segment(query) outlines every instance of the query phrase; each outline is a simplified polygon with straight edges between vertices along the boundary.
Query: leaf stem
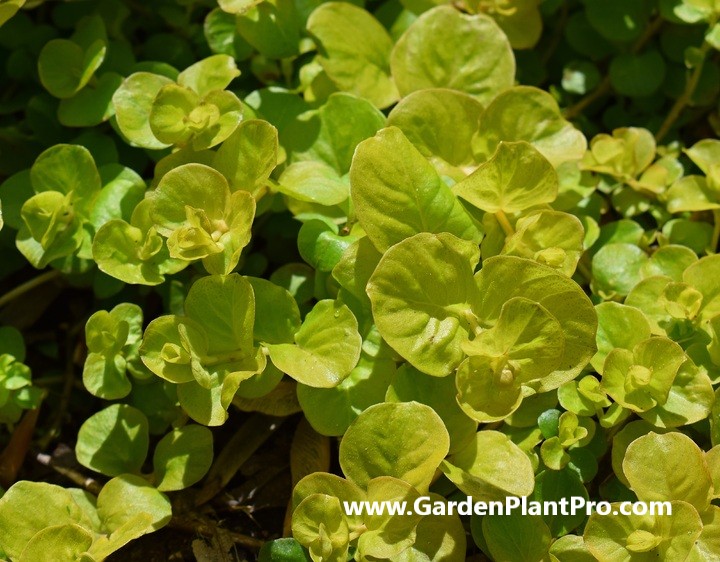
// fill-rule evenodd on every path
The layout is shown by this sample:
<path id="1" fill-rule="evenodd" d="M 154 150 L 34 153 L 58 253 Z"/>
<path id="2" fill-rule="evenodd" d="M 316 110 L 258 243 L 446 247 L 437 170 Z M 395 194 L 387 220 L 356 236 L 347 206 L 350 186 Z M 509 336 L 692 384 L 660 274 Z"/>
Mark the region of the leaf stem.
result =
<path id="1" fill-rule="evenodd" d="M 705 59 L 710 48 L 710 43 L 704 42 L 700 50 L 702 54 L 702 58 L 693 70 L 687 82 L 684 90 L 671 109 L 655 136 L 656 142 L 659 142 L 665 137 L 681 114 L 683 110 L 690 102 L 699 82 L 704 66 Z"/>
<path id="2" fill-rule="evenodd" d="M 504 212 L 500 210 L 495 213 L 495 216 L 506 235 L 507 236 L 511 236 L 515 234 L 515 231 Z"/>
<path id="3" fill-rule="evenodd" d="M 6 305 L 15 299 L 43 284 L 60 276 L 61 272 L 58 270 L 51 270 L 40 275 L 20 285 L 9 291 L 0 297 L 0 308 Z"/>
<path id="4" fill-rule="evenodd" d="M 720 240 L 720 210 L 714 208 L 713 212 L 714 222 L 714 226 L 711 244 L 712 253 L 716 253 L 718 249 L 718 244 Z"/>

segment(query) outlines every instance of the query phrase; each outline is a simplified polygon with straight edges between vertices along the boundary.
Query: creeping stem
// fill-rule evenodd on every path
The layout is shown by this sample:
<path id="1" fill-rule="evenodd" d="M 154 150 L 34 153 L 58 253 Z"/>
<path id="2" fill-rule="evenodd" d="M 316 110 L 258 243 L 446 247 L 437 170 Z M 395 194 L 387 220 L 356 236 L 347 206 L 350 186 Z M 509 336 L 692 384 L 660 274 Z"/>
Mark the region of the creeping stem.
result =
<path id="1" fill-rule="evenodd" d="M 495 213 L 495 216 L 506 235 L 507 236 L 511 236 L 516 233 L 504 212 L 500 210 Z"/>

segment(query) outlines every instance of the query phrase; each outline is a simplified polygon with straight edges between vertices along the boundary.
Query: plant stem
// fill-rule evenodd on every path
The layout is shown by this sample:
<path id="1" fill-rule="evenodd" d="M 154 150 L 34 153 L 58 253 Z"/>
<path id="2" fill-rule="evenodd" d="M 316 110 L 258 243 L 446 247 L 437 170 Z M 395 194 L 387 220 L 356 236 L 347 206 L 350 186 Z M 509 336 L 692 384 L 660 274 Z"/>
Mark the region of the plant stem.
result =
<path id="1" fill-rule="evenodd" d="M 704 66 L 704 62 L 710 47 L 710 43 L 704 42 L 700 50 L 702 54 L 702 58 L 694 69 L 687 82 L 684 90 L 671 109 L 655 136 L 655 140 L 659 142 L 665 137 L 681 114 L 683 110 L 690 102 L 699 82 Z"/>
<path id="2" fill-rule="evenodd" d="M 61 272 L 58 270 L 51 270 L 40 275 L 16 287 L 3 295 L 0 299 L 0 308 L 6 305 L 17 298 L 37 287 L 47 282 L 60 276 Z"/>
<path id="3" fill-rule="evenodd" d="M 99 494 L 103 485 L 94 479 L 79 472 L 71 468 L 57 465 L 51 456 L 43 453 L 39 453 L 35 455 L 36 461 L 43 465 L 53 469 L 54 471 L 68 479 L 85 490 L 95 495 Z"/>
<path id="4" fill-rule="evenodd" d="M 515 231 L 504 212 L 500 210 L 495 213 L 495 216 L 506 235 L 507 236 L 511 236 L 515 234 Z"/>

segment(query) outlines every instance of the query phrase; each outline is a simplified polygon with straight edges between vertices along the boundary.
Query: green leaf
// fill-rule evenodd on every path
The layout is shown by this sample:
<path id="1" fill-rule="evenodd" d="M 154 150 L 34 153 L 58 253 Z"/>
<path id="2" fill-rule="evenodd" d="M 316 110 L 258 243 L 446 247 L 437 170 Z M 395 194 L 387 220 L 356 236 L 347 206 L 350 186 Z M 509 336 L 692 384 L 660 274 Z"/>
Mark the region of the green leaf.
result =
<path id="1" fill-rule="evenodd" d="M 627 296 L 630 292 L 642 279 L 641 270 L 648 260 L 648 255 L 636 245 L 624 244 L 606 244 L 593 256 L 592 263 L 593 280 L 592 285 L 593 291 L 604 298 L 610 299 L 617 297 Z"/>
<path id="2" fill-rule="evenodd" d="M 652 5 L 644 0 L 589 0 L 586 3 L 586 15 L 593 28 L 608 40 L 618 42 L 627 42 L 638 38 L 647 24 L 651 14 Z"/>
<path id="3" fill-rule="evenodd" d="M 306 317 L 301 327 L 294 336 L 295 344 L 286 343 L 267 345 L 271 360 L 281 370 L 299 382 L 313 387 L 326 388 L 337 386 L 352 370 L 358 362 L 362 340 L 358 330 L 357 320 L 348 307 L 331 300 L 324 300 L 317 303 L 313 309 Z"/>
<path id="4" fill-rule="evenodd" d="M 115 92 L 112 99 L 119 129 L 132 145 L 150 149 L 159 149 L 166 148 L 168 144 L 161 142 L 153 135 L 149 121 L 149 116 L 155 97 L 164 86 L 173 83 L 170 79 L 164 76 L 147 72 L 137 72 L 127 77 L 120 87 Z"/>
<path id="5" fill-rule="evenodd" d="M 307 29 L 318 45 L 319 61 L 327 75 L 339 89 L 366 99 L 381 109 L 393 104 L 399 97 L 397 89 L 390 75 L 390 56 L 393 45 L 389 34 L 375 18 L 363 9 L 345 2 L 330 2 L 321 5 L 312 13 L 307 23 Z"/>
<path id="6" fill-rule="evenodd" d="M 449 450 L 449 437 L 441 418 L 428 406 L 415 402 L 378 404 L 367 409 L 350 425 L 340 444 L 340 465 L 347 479 L 364 488 L 377 476 L 390 476 L 402 480 L 420 491 L 426 491 L 438 466 Z"/>
<path id="7" fill-rule="evenodd" d="M 158 491 L 169 491 L 180 490 L 191 486 L 203 478 L 211 466 L 213 459 L 213 435 L 207 428 L 197 425 L 188 425 L 170 432 L 159 441 L 154 452 L 153 463 Z"/>
<path id="8" fill-rule="evenodd" d="M 718 209 L 720 208 L 720 202 L 717 191 L 711 187 L 705 177 L 696 175 L 689 175 L 681 178 L 672 184 L 664 196 L 667 203 L 668 212 L 677 213 L 691 211 L 700 211 Z"/>
<path id="9" fill-rule="evenodd" d="M 421 233 L 396 244 L 385 253 L 368 283 L 367 290 L 372 306 L 374 318 L 380 333 L 393 349 L 420 371 L 435 376 L 448 376 L 464 358 L 462 347 L 477 320 L 474 314 L 480 296 L 471 274 L 480 256 L 477 246 L 444 233 L 438 235 Z"/>
<path id="10" fill-rule="evenodd" d="M 656 50 L 650 49 L 638 54 L 628 53 L 621 54 L 613 58 L 610 65 L 609 74 L 612 85 L 618 93 L 633 97 L 647 97 L 656 92 L 662 84 L 665 76 L 665 61 L 662 55 Z"/>
<path id="11" fill-rule="evenodd" d="M 465 179 L 454 186 L 454 193 L 478 208 L 491 213 L 503 212 L 514 213 L 539 205 L 552 202 L 557 196 L 559 185 L 557 175 L 549 161 L 537 150 L 526 142 L 500 142 L 491 158 Z"/>
<path id="12" fill-rule="evenodd" d="M 473 501 L 500 501 L 509 496 L 526 496 L 533 492 L 534 484 L 534 477 L 532 465 L 527 455 L 505 435 L 497 431 L 485 430 L 477 433 L 475 440 L 462 450 L 443 461 L 440 467 L 444 474 L 463 492 L 473 497 Z"/>
<path id="13" fill-rule="evenodd" d="M 287 290 L 267 280 L 253 277 L 246 278 L 253 289 L 255 304 L 255 320 L 253 330 L 254 340 L 270 344 L 293 343 L 295 335 L 301 327 L 300 311 L 295 300 Z"/>
<path id="14" fill-rule="evenodd" d="M 577 474 L 567 468 L 561 471 L 547 470 L 537 475 L 535 491 L 533 493 L 532 500 L 542 502 L 547 501 L 560 503 L 564 500 L 571 504 L 572 498 L 581 497 L 588 500 L 588 493 Z M 585 518 L 585 513 L 581 511 L 564 513 L 560 512 L 556 514 L 548 513 L 543 518 L 553 536 L 557 537 L 565 535 L 580 525 Z"/>
<path id="15" fill-rule="evenodd" d="M 247 9 L 238 14 L 236 21 L 237 30 L 241 37 L 256 49 L 261 55 L 270 59 L 279 59 L 297 56 L 299 50 L 300 36 L 303 26 L 298 7 L 292 0 L 265 0 L 261 2 L 252 0 L 247 4 Z"/>
<path id="16" fill-rule="evenodd" d="M 652 501 L 681 500 L 692 505 L 700 512 L 708 507 L 713 489 L 712 479 L 703 452 L 689 437 L 677 432 L 659 434 L 651 432 L 633 441 L 628 447 L 622 466 L 623 471 L 631 487 L 641 501 Z"/>
<path id="17" fill-rule="evenodd" d="M 512 142 L 525 141 L 531 144 L 555 167 L 564 162 L 582 158 L 587 147 L 587 142 L 584 135 L 563 118 L 557 103 L 551 95 L 539 89 L 526 86 L 517 86 L 500 94 L 486 108 L 481 117 L 479 131 L 473 146 L 476 157 L 483 161 L 491 157 L 501 141 Z"/>
<path id="18" fill-rule="evenodd" d="M 104 60 L 107 48 L 105 40 L 99 39 L 93 42 L 85 49 L 73 41 L 64 39 L 52 39 L 43 47 L 38 59 L 38 73 L 43 86 L 54 96 L 62 99 L 72 97 L 88 83 Z"/>
<path id="19" fill-rule="evenodd" d="M 468 93 L 485 105 L 500 93 L 513 85 L 515 70 L 515 61 L 509 42 L 492 18 L 484 15 L 466 15 L 449 6 L 439 6 L 422 14 L 402 35 L 393 49 L 391 63 L 392 73 L 402 97 L 414 91 L 430 88 L 447 88 Z M 444 37 L 443 41 L 435 40 L 440 36 Z"/>
<path id="20" fill-rule="evenodd" d="M 540 516 L 534 515 L 523 515 L 516 513 L 498 515 L 490 515 L 483 517 L 482 524 L 483 533 L 492 556 L 497 560 L 511 560 L 521 562 L 534 562 L 542 560 L 546 555 L 551 542 L 550 530 Z"/>
<path id="21" fill-rule="evenodd" d="M 462 92 L 443 88 L 434 88 L 413 92 L 405 97 L 393 108 L 388 117 L 388 126 L 398 127 L 408 139 L 424 156 L 432 161 L 441 174 L 447 165 L 457 167 L 471 166 L 475 163 L 471 145 L 473 137 L 477 131 L 483 107 L 475 98 Z"/>
<path id="22" fill-rule="evenodd" d="M 114 114 L 114 108 L 112 104 L 112 98 L 115 92 L 121 85 L 124 77 L 114 72 L 106 72 L 99 77 L 96 83 L 88 85 L 71 97 L 61 100 L 58 110 L 58 119 L 61 124 L 67 127 L 92 127 L 104 122 L 111 118 Z"/>
<path id="23" fill-rule="evenodd" d="M 136 408 L 123 404 L 114 404 L 89 417 L 80 427 L 75 451 L 79 462 L 86 467 L 109 476 L 117 476 L 124 473 L 139 472 L 146 458 L 149 444 L 148 421 L 144 414 Z"/>
<path id="24" fill-rule="evenodd" d="M 280 538 L 265 543 L 260 550 L 258 556 L 258 562 L 311 562 L 310 558 L 298 541 L 293 538 Z"/>
<path id="25" fill-rule="evenodd" d="M 357 218 L 378 250 L 384 251 L 394 244 L 421 232 L 449 232 L 461 238 L 479 240 L 479 234 L 472 220 L 431 165 L 397 128 L 389 127 L 379 132 L 376 136 L 361 143 L 357 148 L 350 171 L 351 193 Z"/>
<path id="26" fill-rule="evenodd" d="M 326 206 L 331 206 L 341 204 L 349 198 L 349 186 L 346 180 L 340 177 L 334 169 L 322 162 L 316 161 L 302 161 L 291 164 L 283 173 L 279 179 L 278 191 L 295 199 Z"/>

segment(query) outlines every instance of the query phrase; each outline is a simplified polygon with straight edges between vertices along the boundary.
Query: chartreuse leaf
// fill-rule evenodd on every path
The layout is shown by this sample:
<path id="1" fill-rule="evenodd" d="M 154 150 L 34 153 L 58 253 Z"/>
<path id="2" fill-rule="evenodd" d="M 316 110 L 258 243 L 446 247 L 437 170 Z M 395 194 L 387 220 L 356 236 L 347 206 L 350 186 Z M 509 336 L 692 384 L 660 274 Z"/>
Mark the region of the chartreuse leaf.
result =
<path id="1" fill-rule="evenodd" d="M 243 108 L 239 99 L 231 92 L 214 90 L 201 97 L 189 88 L 174 84 L 164 86 L 155 97 L 149 115 L 150 128 L 155 137 L 161 142 L 183 147 L 191 142 L 193 150 L 201 150 L 213 147 L 228 138 L 235 130 L 241 121 Z"/>
<path id="2" fill-rule="evenodd" d="M 476 157 L 483 161 L 491 157 L 501 141 L 512 142 L 525 141 L 531 144 L 554 166 L 570 160 L 578 160 L 584 156 L 587 145 L 584 135 L 563 118 L 556 102 L 550 94 L 541 90 L 526 86 L 517 86 L 500 94 L 486 108 L 481 117 L 479 131 L 473 146 Z"/>
<path id="3" fill-rule="evenodd" d="M 349 3 L 339 2 L 329 2 L 321 5 L 314 10 L 307 22 L 307 30 L 315 40 L 318 47 L 319 55 L 318 59 L 328 77 L 339 89 L 366 99 L 379 108 L 384 108 L 397 101 L 399 95 L 393 79 L 390 75 L 390 56 L 393 44 L 389 34 L 375 18 L 366 11 Z"/>
<path id="4" fill-rule="evenodd" d="M 479 258 L 478 246 L 445 233 L 437 234 L 421 233 L 405 240 L 390 248 L 380 261 L 367 286 L 375 321 L 381 335 L 393 349 L 420 371 L 435 376 L 448 376 L 465 357 L 461 346 L 478 321 L 474 314 L 479 296 L 473 277 L 473 269 Z"/>
<path id="5" fill-rule="evenodd" d="M 152 203 L 151 216 L 159 233 L 169 238 L 167 242 L 171 257 L 188 261 L 202 259 L 205 267 L 210 273 L 227 274 L 233 270 L 239 261 L 241 251 L 250 241 L 250 230 L 255 212 L 255 199 L 246 191 L 231 192 L 227 181 L 223 175 L 209 167 L 201 164 L 186 164 L 176 168 L 164 175 L 151 197 Z"/>
<path id="6" fill-rule="evenodd" d="M 385 398 L 386 402 L 406 402 L 415 401 L 428 405 L 436 411 L 443 421 L 450 437 L 450 452 L 453 453 L 462 448 L 474 438 L 478 424 L 464 413 L 455 399 L 457 392 L 453 376 L 439 378 L 429 376 L 408 365 L 403 365 L 397 370 L 387 391 Z"/>
<path id="7" fill-rule="evenodd" d="M 519 218 L 515 225 L 515 233 L 507 237 L 501 253 L 529 258 L 551 267 L 570 277 L 571 277 L 584 250 L 584 242 L 585 232 L 581 221 L 573 215 L 558 211 L 542 211 Z"/>
<path id="8" fill-rule="evenodd" d="M 17 560 L 21 562 L 51 562 L 55 560 L 81 560 L 84 553 L 89 550 L 93 542 L 93 534 L 79 525 L 70 525 L 59 525 L 48 527 L 36 533 L 23 549 L 21 556 Z"/>
<path id="9" fill-rule="evenodd" d="M 632 127 L 614 129 L 612 135 L 604 134 L 599 134 L 593 137 L 590 146 L 581 163 L 582 167 L 596 172 L 611 175 L 619 179 L 625 180 L 636 177 L 650 166 L 656 155 L 656 142 L 651 132 L 644 128 Z"/>
<path id="10" fill-rule="evenodd" d="M 584 539 L 586 547 L 596 559 L 611 562 L 633 560 L 685 560 L 702 530 L 702 522 L 698 513 L 691 504 L 681 501 L 672 501 L 672 516 L 664 515 L 624 515 L 620 513 L 620 503 L 611 504 L 611 515 L 601 515 L 596 512 L 591 515 L 585 528 Z"/>
<path id="11" fill-rule="evenodd" d="M 147 367 L 158 376 L 178 385 L 178 396 L 181 405 L 193 419 L 206 425 L 218 425 L 224 422 L 227 416 L 226 410 L 241 382 L 264 370 L 266 363 L 265 355 L 253 345 L 253 327 L 255 319 L 254 295 L 252 287 L 246 278 L 233 274 L 226 276 L 207 276 L 192 285 L 185 302 L 185 316 L 162 316 L 152 321 L 146 329 L 140 351 L 141 358 Z"/>
<path id="12" fill-rule="evenodd" d="M 519 212 L 534 206 L 552 202 L 557 196 L 559 186 L 557 175 L 549 161 L 537 150 L 527 142 L 500 142 L 493 156 L 465 179 L 456 184 L 453 189 L 454 193 L 476 207 L 490 213 L 504 212 L 509 213 Z"/>
<path id="13" fill-rule="evenodd" d="M 253 330 L 254 340 L 270 344 L 293 343 L 295 335 L 301 327 L 300 311 L 295 300 L 287 290 L 264 279 L 252 277 L 247 278 L 253 290 L 255 305 L 255 320 Z"/>
<path id="14" fill-rule="evenodd" d="M 683 275 L 683 282 L 689 285 L 702 295 L 702 302 L 698 312 L 698 321 L 706 321 L 720 314 L 720 286 L 712 281 L 720 272 L 720 255 L 711 255 L 703 258 L 686 269 Z"/>
<path id="15" fill-rule="evenodd" d="M 306 417 L 314 429 L 323 435 L 341 436 L 360 413 L 370 406 L 382 402 L 396 369 L 395 363 L 392 359 L 378 358 L 371 358 L 362 353 L 357 365 L 338 386 L 330 388 L 318 388 L 302 384 L 297 385 L 297 397 Z"/>
<path id="16" fill-rule="evenodd" d="M 58 98 L 70 98 L 83 88 L 91 79 L 104 60 L 107 49 L 107 38 L 103 21 L 97 14 L 85 18 L 79 22 L 76 33 L 69 39 L 53 39 L 45 45 L 39 55 L 38 62 L 38 73 L 42 84 L 52 95 Z"/>
<path id="17" fill-rule="evenodd" d="M 151 199 L 144 199 L 134 208 L 130 224 L 121 219 L 110 220 L 101 226 L 94 236 L 92 250 L 93 258 L 101 271 L 126 283 L 149 285 L 157 285 L 163 282 L 166 274 L 175 273 L 190 265 L 186 260 L 171 258 L 165 240 L 159 235 L 150 214 L 152 203 Z"/>
<path id="18" fill-rule="evenodd" d="M 710 500 L 714 493 L 713 482 L 703 451 L 686 435 L 676 432 L 661 434 L 652 432 L 638 438 L 629 445 L 622 464 L 623 471 L 631 487 L 641 501 L 681 500 L 693 506 L 700 512 L 704 511 L 709 505 Z M 646 459 L 654 459 L 649 464 Z"/>
<path id="19" fill-rule="evenodd" d="M 365 491 L 352 482 L 336 475 L 322 472 L 315 472 L 305 477 L 296 484 L 292 494 L 292 506 L 295 510 L 307 497 L 317 494 L 325 494 L 337 498 L 341 501 L 356 502 L 365 501 L 367 496 Z M 346 513 L 348 527 L 351 532 L 357 532 L 363 525 L 364 514 L 354 514 Z"/>
<path id="20" fill-rule="evenodd" d="M 706 369 L 697 366 L 688 358 L 678 370 L 665 403 L 657 405 L 652 409 L 639 413 L 642 418 L 651 422 L 657 427 L 677 427 L 697 422 L 705 419 L 709 416 L 715 399 L 711 380 L 708 376 Z"/>
<path id="21" fill-rule="evenodd" d="M 440 463 L 449 451 L 449 437 L 441 418 L 428 406 L 415 402 L 377 404 L 365 410 L 350 426 L 341 441 L 339 454 L 341 467 L 348 480 L 364 488 L 377 476 L 390 476 L 402 480 L 421 492 L 426 491 Z"/>
<path id="22" fill-rule="evenodd" d="M 609 353 L 618 348 L 632 351 L 635 345 L 651 337 L 651 327 L 643 312 L 636 308 L 613 302 L 604 302 L 595 307 L 598 318 L 598 327 L 596 339 L 598 350 L 591 362 L 593 367 L 598 373 L 602 374 L 605 360 Z"/>
<path id="23" fill-rule="evenodd" d="M 534 477 L 532 465 L 528 456 L 504 434 L 496 431 L 485 430 L 477 433 L 475 439 L 466 447 L 443 461 L 440 467 L 444 474 L 463 492 L 473 497 L 474 501 L 501 501 L 508 496 L 526 496 L 532 493 L 534 486 Z"/>
<path id="24" fill-rule="evenodd" d="M 213 167 L 219 171 L 228 179 L 232 191 L 243 190 L 253 192 L 260 187 L 264 186 L 278 162 L 278 132 L 276 128 L 265 120 L 251 119 L 242 122 L 231 136 L 224 141 L 215 154 L 213 161 Z"/>
<path id="25" fill-rule="evenodd" d="M 19 560 L 22 553 L 35 535 L 45 529 L 57 527 L 77 526 L 89 530 L 95 530 L 93 521 L 81 506 L 77 503 L 71 490 L 55 485 L 40 482 L 20 481 L 9 488 L 0 500 L 0 546 L 6 556 L 14 560 Z"/>
<path id="26" fill-rule="evenodd" d="M 0 27 L 16 14 L 19 9 L 25 4 L 26 0 L 2 0 L 0 3 Z"/>
<path id="27" fill-rule="evenodd" d="M 460 562 L 466 559 L 466 534 L 461 519 L 456 515 L 442 515 L 428 514 L 422 518 L 415 528 L 415 542 L 395 558 L 400 562 L 427 561 L 434 560 L 446 562 Z M 437 494 L 430 494 L 431 500 L 441 502 L 445 499 Z"/>
<path id="28" fill-rule="evenodd" d="M 484 107 L 469 94 L 445 88 L 431 88 L 413 92 L 406 96 L 393 108 L 388 118 L 388 126 L 398 127 L 416 148 L 434 164 L 439 173 L 450 175 L 454 167 L 466 167 L 474 164 L 471 142 L 478 129 L 479 119 Z"/>
<path id="29" fill-rule="evenodd" d="M 416 535 L 415 528 L 422 518 L 421 514 L 413 512 L 412 516 L 408 514 L 400 517 L 386 513 L 366 517 L 365 522 L 367 529 L 360 537 L 358 541 L 358 554 L 362 557 L 386 559 L 393 559 L 415 542 Z M 404 502 L 408 505 L 413 505 L 420 495 L 414 487 L 401 479 L 385 476 L 380 476 L 369 481 L 367 485 L 367 499 L 372 502 L 389 501 Z"/>
<path id="30" fill-rule="evenodd" d="M 422 14 L 402 35 L 393 49 L 391 63 L 392 73 L 402 97 L 412 92 L 428 88 L 446 88 L 463 91 L 473 96 L 485 105 L 501 92 L 513 85 L 515 70 L 515 61 L 509 42 L 492 18 L 485 15 L 472 15 L 464 14 L 449 6 L 439 6 Z M 445 39 L 442 43 L 432 39 L 442 33 Z"/>
<path id="31" fill-rule="evenodd" d="M 657 405 L 663 405 L 667 400 L 670 389 L 680 366 L 687 358 L 680 346 L 667 338 L 655 337 L 640 342 L 633 347 L 632 351 L 619 348 L 615 349 L 608 354 L 603 367 L 602 388 L 617 402 L 623 406 L 637 412 L 647 411 Z"/>
<path id="32" fill-rule="evenodd" d="M 541 14 L 536 0 L 512 0 L 498 5 L 490 14 L 507 36 L 513 49 L 529 49 L 535 46 L 541 36 L 543 25 Z M 475 10 L 482 9 L 483 3 L 476 0 L 468 4 Z"/>
<path id="33" fill-rule="evenodd" d="M 349 543 L 350 539 L 347 521 L 338 498 L 324 493 L 318 493 L 307 496 L 294 510 L 292 521 L 292 530 L 294 538 L 302 545 L 309 549 L 312 560 L 320 560 L 330 562 L 343 562 L 347 560 Z"/>
<path id="34" fill-rule="evenodd" d="M 358 362 L 362 343 L 356 318 L 347 306 L 331 300 L 324 300 L 317 303 L 294 336 L 294 343 L 280 343 L 267 345 L 270 358 L 277 367 L 299 382 L 316 388 L 328 388 L 337 386 L 343 379 L 347 377 Z"/>
<path id="35" fill-rule="evenodd" d="M 75 450 L 79 463 L 86 467 L 109 476 L 117 476 L 124 473 L 135 473 L 140 471 L 147 455 L 149 444 L 148 418 L 139 410 L 126 404 L 113 404 L 91 416 L 84 422 L 79 431 Z"/>
<path id="36" fill-rule="evenodd" d="M 474 339 L 463 346 L 464 352 L 471 356 L 460 365 L 457 376 L 458 401 L 465 412 L 474 419 L 481 422 L 497 421 L 506 417 L 519 407 L 523 395 L 550 390 L 544 387 L 542 379 L 556 370 L 560 365 L 565 343 L 562 327 L 556 318 L 540 304 L 517 296 L 505 303 L 497 322 L 493 327 L 483 331 Z"/>
<path id="37" fill-rule="evenodd" d="M 596 351 L 595 338 L 597 317 L 589 299 L 575 282 L 551 268 L 528 259 L 509 256 L 497 256 L 484 261 L 482 269 L 475 277 L 480 297 L 475 313 L 488 326 L 495 324 L 500 316 L 504 304 L 514 297 L 522 297 L 540 305 L 555 318 L 562 328 L 564 339 L 564 350 L 557 369 L 543 378 L 539 388 L 552 389 L 576 377 L 589 361 Z"/>
<path id="38" fill-rule="evenodd" d="M 170 521 L 172 514 L 170 500 L 150 484 L 142 477 L 130 474 L 123 474 L 109 481 L 103 488 L 97 498 L 97 511 L 101 524 L 101 530 L 109 536 L 98 539 L 88 553 L 98 559 L 102 559 L 134 539 L 163 527 Z"/>
<path id="39" fill-rule="evenodd" d="M 378 251 L 384 251 L 392 245 L 421 232 L 448 232 L 458 237 L 479 241 L 480 235 L 471 218 L 432 166 L 397 127 L 388 127 L 358 145 L 350 171 L 351 193 L 357 219 Z"/>
<path id="40" fill-rule="evenodd" d="M 578 474 L 568 468 L 560 471 L 548 470 L 536 475 L 536 484 L 532 499 L 538 501 L 546 501 L 561 502 L 564 498 L 571 502 L 573 497 L 582 497 L 588 500 L 588 493 Z M 543 515 L 543 519 L 554 537 L 566 535 L 581 524 L 585 517 L 583 511 L 572 513 L 568 512 L 564 514 L 560 512 L 555 514 L 550 512 Z"/>
<path id="41" fill-rule="evenodd" d="M 218 90 L 223 90 L 229 85 L 232 80 L 240 75 L 240 71 L 238 70 L 234 59 L 230 56 L 222 54 L 217 54 L 201 60 L 182 71 L 178 76 L 177 82 L 179 85 L 190 89 L 200 96 L 204 96 L 213 91 Z"/>
<path id="42" fill-rule="evenodd" d="M 121 398 L 128 395 L 132 387 L 127 375 L 127 371 L 142 376 L 145 371 L 138 355 L 138 349 L 142 333 L 143 311 L 138 305 L 123 303 L 108 311 L 101 310 L 92 315 L 86 323 L 85 330 L 88 353 L 83 370 L 83 384 L 91 394 L 109 400 Z"/>
<path id="43" fill-rule="evenodd" d="M 171 491 L 184 489 L 198 482 L 208 471 L 213 459 L 213 439 L 211 431 L 201 425 L 188 425 L 172 431 L 164 436 L 157 444 L 153 458 L 153 464 L 155 471 L 156 486 L 159 491 Z"/>
<path id="44" fill-rule="evenodd" d="M 551 560 L 558 560 L 562 562 L 596 562 L 596 558 L 587 550 L 582 536 L 568 534 L 560 537 L 552 543 L 549 551 L 552 557 Z"/>
<path id="45" fill-rule="evenodd" d="M 490 552 L 494 559 L 499 560 L 536 561 L 543 560 L 547 553 L 551 540 L 550 530 L 540 516 L 534 515 L 523 515 L 516 513 L 498 515 L 490 515 L 483 517 L 482 524 L 483 534 Z"/>
<path id="46" fill-rule="evenodd" d="M 150 149 L 161 149 L 169 146 L 155 138 L 150 126 L 149 115 L 155 98 L 162 88 L 174 82 L 170 78 L 148 72 L 136 72 L 127 77 L 123 83 L 115 92 L 112 99 L 118 126 L 123 135 L 134 145 Z"/>

